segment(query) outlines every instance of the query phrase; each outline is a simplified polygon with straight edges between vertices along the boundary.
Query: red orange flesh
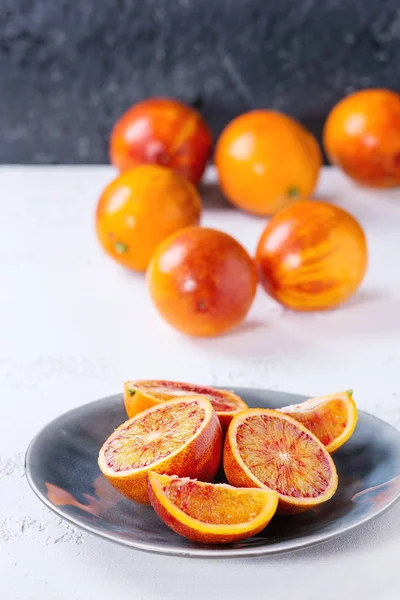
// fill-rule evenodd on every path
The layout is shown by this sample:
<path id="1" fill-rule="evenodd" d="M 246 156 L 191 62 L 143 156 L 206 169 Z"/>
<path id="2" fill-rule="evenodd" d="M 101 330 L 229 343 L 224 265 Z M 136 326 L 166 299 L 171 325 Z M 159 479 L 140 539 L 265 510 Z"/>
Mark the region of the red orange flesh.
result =
<path id="1" fill-rule="evenodd" d="M 149 472 L 148 476 L 149 496 L 152 505 L 162 520 L 177 533 L 196 542 L 217 544 L 237 541 L 254 535 L 266 527 L 276 510 L 278 502 L 278 496 L 275 492 L 257 489 L 240 489 L 224 484 L 203 483 L 186 478 L 180 478 Z"/>
<path id="2" fill-rule="evenodd" d="M 247 409 L 247 404 L 237 395 L 232 392 L 226 390 L 222 390 L 207 386 L 202 386 L 189 383 L 164 380 L 135 380 L 125 382 L 124 387 L 124 403 L 129 418 L 140 412 L 154 405 L 167 400 L 184 396 L 199 395 L 206 397 L 211 403 L 218 416 L 223 430 L 226 430 L 233 416 L 242 410 Z"/>
<path id="3" fill-rule="evenodd" d="M 117 428 L 105 442 L 99 453 L 99 466 L 103 474 L 119 492 L 138 502 L 148 504 L 147 483 L 147 471 L 152 470 L 163 473 L 187 476 L 207 481 L 212 481 L 219 467 L 221 453 L 222 437 L 221 427 L 218 418 L 209 401 L 202 397 L 194 396 L 169 401 L 150 408 L 127 421 Z"/>
<path id="4" fill-rule="evenodd" d="M 353 433 L 357 423 L 357 408 L 350 392 L 346 392 L 328 395 L 323 397 L 313 398 L 298 404 L 281 408 L 280 411 L 291 416 L 308 428 L 325 445 L 327 450 L 331 454 L 336 451 L 350 438 Z"/>
<path id="5" fill-rule="evenodd" d="M 230 425 L 225 439 L 224 456 L 224 470 L 230 484 L 240 487 L 258 487 L 277 491 L 279 495 L 279 510 L 286 513 L 301 512 L 327 501 L 335 493 L 338 482 L 336 469 L 331 457 L 321 442 L 308 429 L 291 417 L 277 411 L 266 409 L 249 409 L 234 417 Z"/>

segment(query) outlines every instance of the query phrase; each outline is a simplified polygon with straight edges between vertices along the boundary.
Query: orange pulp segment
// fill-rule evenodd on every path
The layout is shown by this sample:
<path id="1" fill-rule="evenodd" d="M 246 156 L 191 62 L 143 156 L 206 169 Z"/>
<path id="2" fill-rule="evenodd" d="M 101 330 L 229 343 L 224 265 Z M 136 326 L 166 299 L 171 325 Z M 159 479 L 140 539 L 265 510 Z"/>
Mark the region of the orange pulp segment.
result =
<path id="1" fill-rule="evenodd" d="M 268 524 L 275 512 L 278 504 L 278 495 L 272 491 L 257 489 L 238 489 L 226 484 L 205 483 L 194 480 L 172 476 L 160 475 L 150 471 L 148 478 L 150 500 L 157 513 L 166 524 L 177 533 L 194 541 L 202 543 L 224 543 L 236 541 L 254 535 L 263 529 Z"/>
<path id="2" fill-rule="evenodd" d="M 310 399 L 302 403 L 281 408 L 280 411 L 290 415 L 310 430 L 326 447 L 329 453 L 333 453 L 341 447 L 352 435 L 356 426 L 358 415 L 356 405 L 352 396 L 352 392 L 348 391 Z"/>

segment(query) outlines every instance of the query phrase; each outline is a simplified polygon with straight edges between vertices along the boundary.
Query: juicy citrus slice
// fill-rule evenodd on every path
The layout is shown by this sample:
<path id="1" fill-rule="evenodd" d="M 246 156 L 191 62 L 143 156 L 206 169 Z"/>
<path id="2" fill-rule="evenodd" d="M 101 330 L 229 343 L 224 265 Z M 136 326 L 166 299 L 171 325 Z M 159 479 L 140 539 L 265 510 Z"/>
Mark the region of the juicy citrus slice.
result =
<path id="1" fill-rule="evenodd" d="M 183 396 L 200 395 L 206 397 L 211 403 L 219 418 L 223 430 L 226 430 L 234 415 L 248 408 L 247 404 L 237 395 L 232 392 L 183 382 L 178 382 L 163 380 L 139 380 L 135 381 L 129 381 L 124 384 L 124 401 L 126 410 L 129 418 L 151 406 L 170 399 Z"/>
<path id="2" fill-rule="evenodd" d="M 248 409 L 233 418 L 226 435 L 223 460 L 225 474 L 230 484 L 240 487 L 258 487 L 277 491 L 279 495 L 279 512 L 284 513 L 300 512 L 314 507 L 328 500 L 336 492 L 338 481 L 335 465 L 329 453 L 316 436 L 300 423 L 288 415 L 270 409 Z"/>
<path id="3" fill-rule="evenodd" d="M 150 471 L 148 475 L 149 497 L 152 505 L 159 516 L 167 525 L 177 533 L 196 542 L 213 544 L 233 542 L 254 535 L 266 527 L 276 510 L 278 503 L 278 496 L 276 492 L 258 489 L 238 489 L 226 484 L 204 483 L 187 478 L 179 478 L 175 476 L 160 475 Z"/>
<path id="4" fill-rule="evenodd" d="M 322 397 L 314 398 L 308 400 L 302 403 L 281 408 L 280 411 L 290 415 L 310 430 L 325 445 L 328 452 L 333 453 L 341 447 L 352 435 L 356 426 L 358 416 L 356 406 L 350 391 L 333 394 Z"/>
<path id="5" fill-rule="evenodd" d="M 109 482 L 122 494 L 139 503 L 149 504 L 147 489 L 147 472 L 151 470 L 168 474 L 197 478 L 207 481 L 212 481 L 219 467 L 222 443 L 222 433 L 218 418 L 209 401 L 202 397 L 195 396 L 188 398 L 176 399 L 153 407 L 137 415 L 117 428 L 106 441 L 100 451 L 98 460 L 100 469 Z"/>

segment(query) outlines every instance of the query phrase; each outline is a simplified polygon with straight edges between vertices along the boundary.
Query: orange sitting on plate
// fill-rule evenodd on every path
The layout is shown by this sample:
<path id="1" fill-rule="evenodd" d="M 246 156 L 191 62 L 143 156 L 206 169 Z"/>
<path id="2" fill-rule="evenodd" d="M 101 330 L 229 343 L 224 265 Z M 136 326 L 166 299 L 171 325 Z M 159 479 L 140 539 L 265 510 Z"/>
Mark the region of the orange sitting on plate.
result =
<path id="1" fill-rule="evenodd" d="M 299 201 L 283 210 L 272 218 L 261 236 L 256 253 L 256 260 L 260 281 L 267 293 L 283 305 L 289 308 L 300 311 L 322 310 L 335 307 L 350 297 L 359 287 L 365 274 L 367 265 L 367 247 L 364 233 L 358 222 L 350 214 L 338 207 L 324 202 L 303 200 Z"/>
<path id="2" fill-rule="evenodd" d="M 278 510 L 282 513 L 298 513 L 315 507 L 330 499 L 336 491 L 338 483 L 336 468 L 328 451 L 315 435 L 300 423 L 288 415 L 274 410 L 264 409 L 249 409 L 234 417 L 226 433 L 223 457 L 224 471 L 230 484 L 239 487 L 257 487 L 275 490 L 279 496 Z"/>
<path id="3" fill-rule="evenodd" d="M 149 266 L 147 277 L 149 291 L 155 305 L 162 317 L 172 326 L 182 332 L 192 336 L 215 336 L 226 332 L 242 322 L 250 309 L 256 292 L 257 276 L 253 261 L 244 248 L 232 237 L 222 232 L 213 229 L 197 227 L 189 227 L 174 234 L 157 247 Z"/>
<path id="4" fill-rule="evenodd" d="M 343 392 L 316 398 L 312 398 L 304 402 L 294 405 L 284 407 L 278 410 L 291 416 L 308 428 L 326 447 L 327 451 L 331 454 L 335 452 L 350 438 L 354 431 L 357 423 L 358 416 L 356 406 L 351 392 Z"/>
<path id="5" fill-rule="evenodd" d="M 184 396 L 199 395 L 206 397 L 211 403 L 220 421 L 223 431 L 226 430 L 234 415 L 243 410 L 248 408 L 247 404 L 237 395 L 230 391 L 218 389 L 212 387 L 180 382 L 161 380 L 137 380 L 135 381 L 127 381 L 124 385 L 124 401 L 126 410 L 128 417 L 132 417 L 136 414 L 150 407 L 170 399 Z"/>
<path id="6" fill-rule="evenodd" d="M 254 535 L 265 528 L 275 513 L 278 502 L 278 496 L 276 492 L 258 489 L 240 489 L 224 484 L 203 483 L 186 478 L 181 478 L 149 472 L 148 477 L 148 486 L 149 496 L 152 506 L 163 521 L 177 533 L 191 540 L 199 543 L 216 544 L 234 542 Z"/>
<path id="7" fill-rule="evenodd" d="M 220 185 L 224 194 L 234 205 L 248 212 L 260 215 L 272 215 L 298 198 L 308 196 L 314 191 L 322 161 L 321 151 L 314 136 L 298 122 L 288 116 L 272 110 L 255 110 L 237 117 L 224 129 L 217 143 L 215 161 L 218 172 Z"/>
<path id="8" fill-rule="evenodd" d="M 199 183 L 212 149 L 212 139 L 210 129 L 197 111 L 183 103 L 173 99 L 165 98 L 151 98 L 136 104 L 120 117 L 114 127 L 111 135 L 109 152 L 111 162 L 122 172 L 142 164 L 156 164 L 168 167 L 172 169 L 195 184 Z"/>
<path id="9" fill-rule="evenodd" d="M 391 187 L 400 185 L 400 94 L 388 89 L 367 89 L 354 93 L 343 99 L 332 109 L 325 124 L 323 137 L 325 149 L 331 162 L 339 167 L 352 178 L 362 184 L 375 187 Z"/>
<path id="10" fill-rule="evenodd" d="M 158 244 L 172 233 L 182 228 L 199 223 L 201 212 L 201 200 L 195 188 L 190 182 L 168 169 L 157 166 L 144 165 L 122 174 L 108 185 L 101 196 L 97 206 L 96 219 L 97 236 L 104 250 L 115 260 L 122 265 L 136 271 L 145 271 L 152 255 Z"/>
<path id="11" fill-rule="evenodd" d="M 108 481 L 122 494 L 139 503 L 149 504 L 147 485 L 147 474 L 150 470 L 167 474 L 175 474 L 212 482 L 220 465 L 222 438 L 221 427 L 218 418 L 209 401 L 203 397 L 193 397 L 173 400 L 155 406 L 137 415 L 124 423 L 113 432 L 101 448 L 98 461 L 100 469 Z"/>

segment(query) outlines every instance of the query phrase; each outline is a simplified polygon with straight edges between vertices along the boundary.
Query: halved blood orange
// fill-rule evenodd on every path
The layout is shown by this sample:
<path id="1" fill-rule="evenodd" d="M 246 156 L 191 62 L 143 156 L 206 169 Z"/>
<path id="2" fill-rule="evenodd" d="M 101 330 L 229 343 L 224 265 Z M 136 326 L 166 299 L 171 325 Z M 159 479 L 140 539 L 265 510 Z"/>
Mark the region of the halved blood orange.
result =
<path id="1" fill-rule="evenodd" d="M 151 406 L 170 399 L 183 396 L 200 395 L 206 397 L 211 403 L 218 416 L 224 431 L 226 430 L 234 415 L 248 408 L 247 404 L 237 395 L 229 391 L 189 383 L 163 380 L 139 380 L 135 381 L 129 381 L 124 384 L 124 401 L 126 410 L 129 418 Z"/>
<path id="2" fill-rule="evenodd" d="M 258 489 L 239 489 L 226 484 L 204 483 L 187 478 L 179 478 L 175 476 L 160 475 L 149 471 L 148 478 L 148 488 L 150 501 L 156 512 L 165 523 L 177 533 L 195 542 L 216 544 L 232 542 L 246 538 L 256 534 L 266 527 L 276 511 L 278 503 L 278 496 L 276 492 Z"/>
<path id="3" fill-rule="evenodd" d="M 137 415 L 117 428 L 106 441 L 100 451 L 98 461 L 100 469 L 109 482 L 122 494 L 139 503 L 149 504 L 147 489 L 147 472 L 151 470 L 163 473 L 196 478 L 207 481 L 212 481 L 219 467 L 221 455 L 222 441 L 221 427 L 216 414 L 208 400 L 199 396 L 173 400 L 155 406 Z"/>
<path id="4" fill-rule="evenodd" d="M 348 391 L 316 398 L 312 398 L 304 402 L 279 409 L 280 411 L 290 415 L 314 433 L 319 440 L 325 445 L 328 452 L 332 454 L 337 450 L 350 438 L 353 433 L 357 423 L 358 415 L 356 405 L 352 397 L 352 392 Z"/>
<path id="5" fill-rule="evenodd" d="M 330 454 L 316 436 L 300 423 L 291 417 L 278 411 L 266 409 L 249 409 L 233 418 L 226 434 L 223 461 L 225 474 L 230 484 L 240 487 L 258 487 L 277 491 L 279 496 L 278 511 L 282 513 L 295 513 L 310 509 L 330 499 L 337 489 L 338 481 L 336 469 Z"/>

